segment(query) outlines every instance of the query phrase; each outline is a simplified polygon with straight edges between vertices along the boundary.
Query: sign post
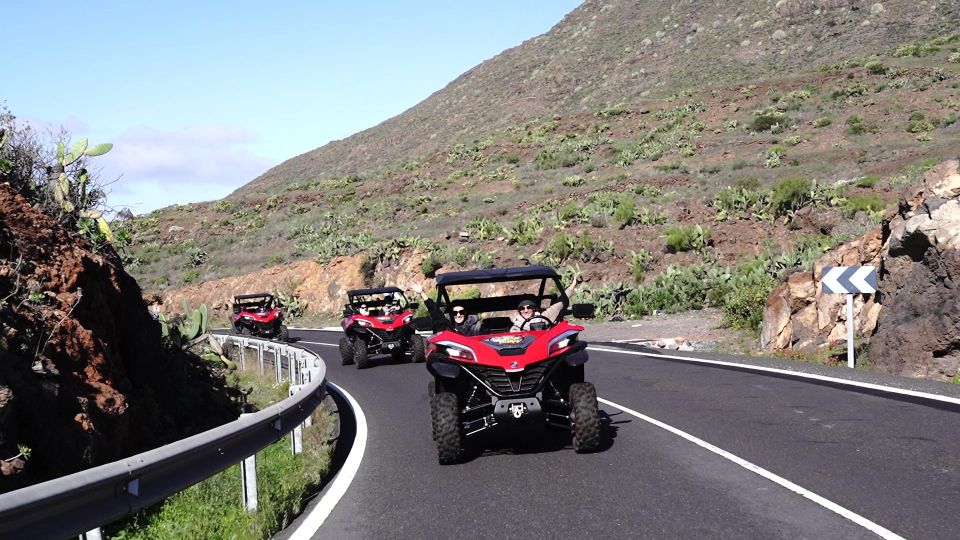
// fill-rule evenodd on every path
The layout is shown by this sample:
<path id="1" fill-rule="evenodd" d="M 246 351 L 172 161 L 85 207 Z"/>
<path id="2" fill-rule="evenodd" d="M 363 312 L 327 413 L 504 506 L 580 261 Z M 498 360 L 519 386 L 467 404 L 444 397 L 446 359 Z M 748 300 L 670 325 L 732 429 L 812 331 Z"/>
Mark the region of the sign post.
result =
<path id="1" fill-rule="evenodd" d="M 828 267 L 823 268 L 821 276 L 821 286 L 824 293 L 846 294 L 848 337 L 847 351 L 848 367 L 854 368 L 854 323 L 853 294 L 868 294 L 876 292 L 877 282 L 876 266 Z"/>

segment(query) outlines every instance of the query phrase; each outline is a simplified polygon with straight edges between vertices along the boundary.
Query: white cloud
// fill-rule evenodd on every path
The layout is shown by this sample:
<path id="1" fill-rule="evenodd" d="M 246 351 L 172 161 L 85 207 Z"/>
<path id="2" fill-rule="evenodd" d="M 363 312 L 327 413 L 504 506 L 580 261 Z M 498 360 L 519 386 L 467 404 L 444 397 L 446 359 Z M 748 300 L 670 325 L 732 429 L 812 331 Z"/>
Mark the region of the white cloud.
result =
<path id="1" fill-rule="evenodd" d="M 105 183 L 114 182 L 108 186 L 108 204 L 117 210 L 127 207 L 139 215 L 168 205 L 219 199 L 251 180 L 276 163 L 270 160 L 256 156 L 246 146 L 254 141 L 252 136 L 241 128 L 223 125 L 199 125 L 185 127 L 175 131 L 166 131 L 149 127 L 138 127 L 129 130 L 113 141 L 114 148 L 95 162 L 102 167 L 99 177 Z"/>

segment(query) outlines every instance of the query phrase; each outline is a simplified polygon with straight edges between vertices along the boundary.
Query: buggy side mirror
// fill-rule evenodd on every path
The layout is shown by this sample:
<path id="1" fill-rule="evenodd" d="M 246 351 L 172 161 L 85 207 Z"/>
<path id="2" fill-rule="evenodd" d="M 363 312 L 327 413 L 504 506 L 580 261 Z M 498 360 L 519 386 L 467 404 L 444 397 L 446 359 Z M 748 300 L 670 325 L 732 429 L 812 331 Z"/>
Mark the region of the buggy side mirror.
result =
<path id="1" fill-rule="evenodd" d="M 343 311 L 343 317 L 347 317 L 353 314 L 352 310 L 345 308 Z"/>
<path id="2" fill-rule="evenodd" d="M 571 305 L 572 316 L 579 319 L 591 319 L 595 317 L 595 305 L 591 303 L 580 303 Z"/>
<path id="3" fill-rule="evenodd" d="M 411 302 L 407 304 L 407 309 L 412 310 L 414 311 L 418 309 L 420 304 L 417 302 Z"/>

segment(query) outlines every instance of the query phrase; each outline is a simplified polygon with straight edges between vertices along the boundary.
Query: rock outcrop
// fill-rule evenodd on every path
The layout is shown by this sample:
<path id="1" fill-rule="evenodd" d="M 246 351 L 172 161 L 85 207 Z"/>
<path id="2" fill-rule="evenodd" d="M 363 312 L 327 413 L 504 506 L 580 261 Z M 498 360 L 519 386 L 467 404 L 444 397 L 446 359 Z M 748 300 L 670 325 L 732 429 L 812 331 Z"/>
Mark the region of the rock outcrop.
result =
<path id="1" fill-rule="evenodd" d="M 867 361 L 871 367 L 888 373 L 945 380 L 956 377 L 960 371 L 960 294 L 957 289 L 960 272 L 960 174 L 957 160 L 950 160 L 930 169 L 920 184 L 907 187 L 896 211 L 889 211 L 881 224 L 860 239 L 837 247 L 824 254 L 815 264 L 812 272 L 796 272 L 773 291 L 766 304 L 761 332 L 761 347 L 774 351 L 792 350 L 807 353 L 841 344 L 846 340 L 846 312 L 844 295 L 822 293 L 820 278 L 824 266 L 872 265 L 878 267 L 878 290 L 876 294 L 854 296 L 856 339 L 869 342 Z"/>
<path id="2" fill-rule="evenodd" d="M 0 185 L 0 492 L 111 461 L 170 442 L 236 418 L 235 408 L 218 388 L 219 384 L 202 362 L 162 349 L 159 325 L 150 316 L 138 285 L 123 269 L 117 254 L 108 246 L 94 252 L 89 244 L 31 205 L 7 185 Z"/>
<path id="3" fill-rule="evenodd" d="M 362 254 L 337 258 L 325 264 L 320 264 L 314 261 L 299 261 L 267 268 L 257 272 L 205 282 L 172 291 L 162 297 L 164 311 L 181 312 L 184 301 L 191 308 L 205 303 L 215 317 L 225 317 L 230 313 L 233 295 L 260 292 L 281 293 L 297 296 L 308 312 L 331 314 L 340 312 L 346 299 L 346 291 L 376 285 L 371 280 L 373 275 L 384 284 L 405 287 L 413 280 L 423 278 L 420 266 L 424 253 L 416 249 L 396 261 L 391 261 L 388 265 L 378 261 L 373 272 L 363 275 L 367 256 Z"/>

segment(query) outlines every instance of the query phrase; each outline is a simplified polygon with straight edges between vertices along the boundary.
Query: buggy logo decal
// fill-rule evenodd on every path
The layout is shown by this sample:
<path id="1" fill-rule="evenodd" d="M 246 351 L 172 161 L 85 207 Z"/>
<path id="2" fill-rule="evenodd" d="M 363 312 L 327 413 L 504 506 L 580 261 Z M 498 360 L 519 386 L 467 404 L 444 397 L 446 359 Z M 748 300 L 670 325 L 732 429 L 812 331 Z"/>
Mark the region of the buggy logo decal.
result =
<path id="1" fill-rule="evenodd" d="M 489 341 L 501 345 L 515 345 L 520 344 L 524 341 L 522 336 L 515 336 L 509 335 L 507 336 L 501 336 L 490 338 Z"/>
<path id="2" fill-rule="evenodd" d="M 510 405 L 510 410 L 514 419 L 518 419 L 522 417 L 524 413 L 524 405 L 521 403 L 515 403 Z"/>
<path id="3" fill-rule="evenodd" d="M 510 369 L 515 369 L 519 367 L 519 363 L 517 361 L 513 361 L 510 365 Z"/>

